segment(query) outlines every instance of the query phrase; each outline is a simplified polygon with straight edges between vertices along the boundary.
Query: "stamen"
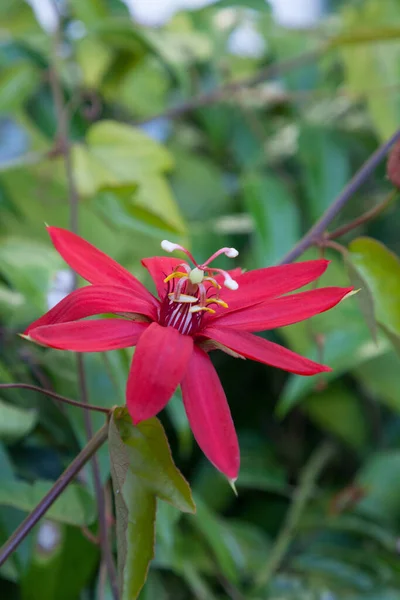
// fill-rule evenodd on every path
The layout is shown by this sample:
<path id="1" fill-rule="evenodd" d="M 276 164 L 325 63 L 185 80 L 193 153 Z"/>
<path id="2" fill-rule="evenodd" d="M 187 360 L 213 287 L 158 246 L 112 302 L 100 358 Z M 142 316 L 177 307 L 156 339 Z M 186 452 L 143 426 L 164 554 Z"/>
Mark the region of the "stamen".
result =
<path id="1" fill-rule="evenodd" d="M 187 278 L 189 276 L 185 273 L 179 272 L 178 271 L 174 271 L 163 280 L 164 283 L 166 283 L 173 279 L 178 278 L 183 278 L 183 277 Z"/>
<path id="2" fill-rule="evenodd" d="M 218 289 L 221 289 L 221 286 L 213 277 L 207 276 L 203 280 L 209 282 L 212 286 Z"/>
<path id="3" fill-rule="evenodd" d="M 191 253 L 181 245 L 173 243 L 167 240 L 163 240 L 161 243 L 161 248 L 167 252 L 171 253 L 172 252 L 176 250 L 179 250 L 186 254 L 196 267 L 198 266 L 197 263 Z"/>
<path id="4" fill-rule="evenodd" d="M 229 308 L 228 304 L 222 300 L 214 297 L 210 297 L 212 298 L 207 298 L 205 302 L 207 303 L 205 304 L 216 304 L 224 308 Z"/>
<path id="5" fill-rule="evenodd" d="M 189 310 L 190 313 L 197 313 L 201 311 L 210 312 L 208 313 L 215 314 L 216 311 L 208 307 L 196 305 L 197 306 L 191 306 Z"/>
<path id="6" fill-rule="evenodd" d="M 173 292 L 168 294 L 168 297 L 175 302 L 182 303 L 194 303 L 198 301 L 198 297 L 192 296 L 185 294 L 180 294 L 176 299 L 175 297 L 175 293 Z"/>

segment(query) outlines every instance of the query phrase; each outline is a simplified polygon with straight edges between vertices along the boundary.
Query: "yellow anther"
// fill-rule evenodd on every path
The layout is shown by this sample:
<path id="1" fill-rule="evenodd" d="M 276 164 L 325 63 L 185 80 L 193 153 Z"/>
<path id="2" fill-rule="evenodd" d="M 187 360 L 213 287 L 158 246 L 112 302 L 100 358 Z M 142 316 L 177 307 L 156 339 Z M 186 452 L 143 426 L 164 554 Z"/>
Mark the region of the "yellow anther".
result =
<path id="1" fill-rule="evenodd" d="M 165 284 L 166 283 L 175 278 L 180 278 L 187 277 L 187 274 L 182 272 L 174 271 L 163 280 Z"/>
<path id="2" fill-rule="evenodd" d="M 213 278 L 208 276 L 204 278 L 204 281 L 210 282 L 212 286 L 218 289 L 221 289 L 222 286 Z"/>
<path id="3" fill-rule="evenodd" d="M 168 297 L 172 300 L 176 302 L 183 303 L 193 303 L 198 302 L 198 298 L 196 297 L 184 294 L 180 294 L 179 297 L 175 298 L 175 294 L 173 292 L 168 294 Z"/>
<path id="4" fill-rule="evenodd" d="M 228 304 L 222 300 L 221 299 L 213 298 L 207 298 L 206 300 L 206 304 L 209 304 L 214 303 L 224 308 L 229 308 Z"/>
<path id="5" fill-rule="evenodd" d="M 189 312 L 192 313 L 196 313 L 202 311 L 208 312 L 212 314 L 216 313 L 214 312 L 216 311 L 212 309 L 204 306 L 192 306 L 194 307 L 190 307 Z"/>

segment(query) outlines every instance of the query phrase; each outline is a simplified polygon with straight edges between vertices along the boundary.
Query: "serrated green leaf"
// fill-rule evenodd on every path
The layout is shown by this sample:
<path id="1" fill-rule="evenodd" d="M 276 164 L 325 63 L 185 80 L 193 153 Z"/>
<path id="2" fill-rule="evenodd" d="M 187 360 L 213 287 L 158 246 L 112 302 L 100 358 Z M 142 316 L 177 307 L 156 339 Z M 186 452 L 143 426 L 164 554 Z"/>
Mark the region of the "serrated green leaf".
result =
<path id="1" fill-rule="evenodd" d="M 27 435 L 33 428 L 37 421 L 38 416 L 36 410 L 25 410 L 11 404 L 6 403 L 0 400 L 0 439 L 8 443 L 17 441 Z"/>
<path id="2" fill-rule="evenodd" d="M 47 517 L 57 522 L 79 526 L 85 526 L 90 524 L 94 521 L 96 512 L 94 499 L 84 487 L 78 484 L 70 484 L 64 492 L 54 503 L 46 513 Z M 3 481 L 0 487 L 0 505 L 13 507 L 28 512 L 32 511 L 35 507 L 42 499 L 52 486 L 53 482 L 39 480 L 32 484 L 27 483 L 23 481 Z"/>
<path id="3" fill-rule="evenodd" d="M 135 427 L 126 409 L 115 409 L 114 414 L 114 420 L 128 453 L 131 469 L 137 476 L 141 478 L 149 490 L 162 499 L 170 503 L 183 512 L 195 513 L 195 506 L 191 494 L 189 485 L 173 463 L 167 439 L 161 423 L 155 418 L 144 421 Z"/>
<path id="4" fill-rule="evenodd" d="M 154 418 L 134 426 L 125 408 L 114 410 L 109 427 L 109 444 L 111 467 L 117 518 L 118 566 L 120 584 L 122 592 L 122 600 L 133 600 L 137 598 L 145 582 L 150 562 L 154 555 L 155 522 L 157 497 L 166 501 L 186 512 L 194 512 L 195 508 L 190 492 L 190 488 L 173 463 L 167 441 L 162 427 L 158 420 Z"/>

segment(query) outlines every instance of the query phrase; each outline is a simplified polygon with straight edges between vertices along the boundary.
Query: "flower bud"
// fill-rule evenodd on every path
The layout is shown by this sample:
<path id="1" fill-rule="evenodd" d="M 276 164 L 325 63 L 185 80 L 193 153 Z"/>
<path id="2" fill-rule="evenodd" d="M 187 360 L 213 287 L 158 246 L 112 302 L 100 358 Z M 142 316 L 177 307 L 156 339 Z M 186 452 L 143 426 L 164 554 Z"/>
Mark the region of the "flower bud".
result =
<path id="1" fill-rule="evenodd" d="M 387 176 L 392 183 L 395 187 L 400 188 L 400 141 L 398 141 L 391 150 L 387 164 Z"/>

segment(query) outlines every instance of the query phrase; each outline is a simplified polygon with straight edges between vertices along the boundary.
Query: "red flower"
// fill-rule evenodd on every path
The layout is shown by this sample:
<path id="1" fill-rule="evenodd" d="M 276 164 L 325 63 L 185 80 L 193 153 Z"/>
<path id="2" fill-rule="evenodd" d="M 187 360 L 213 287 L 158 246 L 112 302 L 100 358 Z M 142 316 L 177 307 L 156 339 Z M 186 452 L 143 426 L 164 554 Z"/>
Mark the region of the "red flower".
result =
<path id="1" fill-rule="evenodd" d="M 127 382 L 127 406 L 134 423 L 150 418 L 164 408 L 177 386 L 181 385 L 184 405 L 193 433 L 203 451 L 212 463 L 230 479 L 237 478 L 240 458 L 237 438 L 225 394 L 208 354 L 209 350 L 220 349 L 236 357 L 247 358 L 302 375 L 313 375 L 330 369 L 252 333 L 287 325 L 309 318 L 336 305 L 352 288 L 329 287 L 282 296 L 315 280 L 326 270 L 329 261 L 317 260 L 242 273 L 240 269 L 227 272 L 210 267 L 209 263 L 222 253 L 232 257 L 238 255 L 234 249 L 225 248 L 216 253 L 205 264 L 197 265 L 189 252 L 174 244 L 163 242 L 164 250 L 183 250 L 195 266 L 190 266 L 179 258 L 157 257 L 141 260 L 154 280 L 159 298 L 155 298 L 135 277 L 109 257 L 75 234 L 59 228 L 49 227 L 48 231 L 55 247 L 71 268 L 92 284 L 72 292 L 57 305 L 27 328 L 28 338 L 48 347 L 79 352 L 94 352 L 137 346 Z M 88 316 L 112 313 L 122 318 L 102 318 L 95 320 L 81 320 Z"/>

